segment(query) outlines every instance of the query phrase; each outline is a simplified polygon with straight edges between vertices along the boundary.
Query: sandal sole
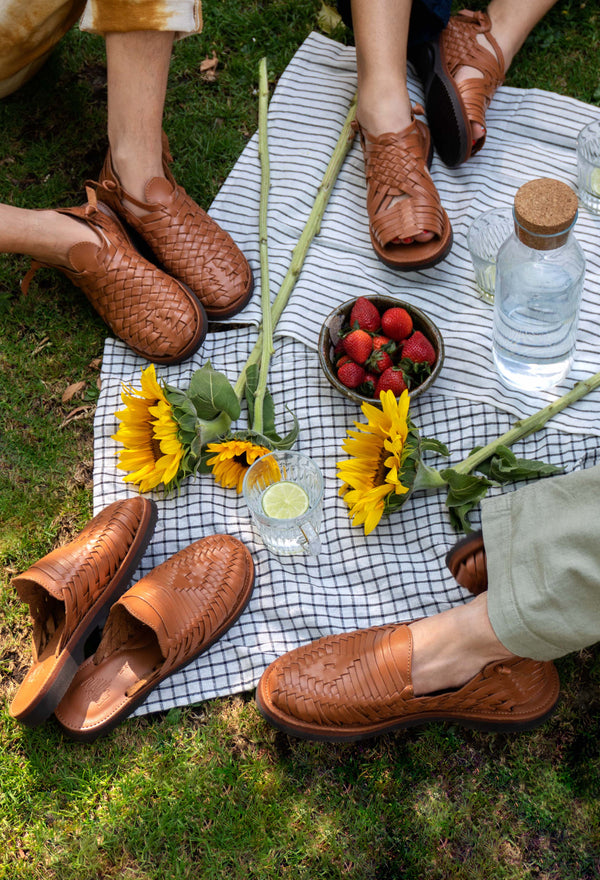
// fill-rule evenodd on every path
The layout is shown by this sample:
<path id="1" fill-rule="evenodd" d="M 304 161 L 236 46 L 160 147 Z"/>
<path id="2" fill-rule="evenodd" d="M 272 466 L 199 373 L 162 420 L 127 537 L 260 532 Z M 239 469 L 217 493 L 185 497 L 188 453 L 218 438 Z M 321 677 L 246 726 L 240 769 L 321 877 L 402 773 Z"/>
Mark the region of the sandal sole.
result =
<path id="1" fill-rule="evenodd" d="M 425 97 L 425 107 L 432 138 L 436 151 L 446 166 L 453 168 L 463 164 L 471 156 L 472 140 L 471 126 L 462 98 L 442 56 L 438 38 L 411 50 L 410 60 L 423 84 Z"/>

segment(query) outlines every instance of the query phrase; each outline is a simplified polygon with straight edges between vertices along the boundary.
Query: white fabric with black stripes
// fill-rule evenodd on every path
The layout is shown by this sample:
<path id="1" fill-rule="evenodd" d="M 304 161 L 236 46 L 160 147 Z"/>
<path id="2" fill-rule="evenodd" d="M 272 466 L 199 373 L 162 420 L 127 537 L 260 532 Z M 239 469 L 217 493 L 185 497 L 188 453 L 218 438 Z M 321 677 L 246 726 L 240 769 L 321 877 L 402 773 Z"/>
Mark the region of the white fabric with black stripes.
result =
<path id="1" fill-rule="evenodd" d="M 335 306 L 360 294 L 387 294 L 423 308 L 442 329 L 447 359 L 433 390 L 414 402 L 411 414 L 425 436 L 435 436 L 451 448 L 451 462 L 458 462 L 473 448 L 505 432 L 518 417 L 530 414 L 600 367 L 598 344 L 600 284 L 599 219 L 582 207 L 575 231 L 588 261 L 575 367 L 560 389 L 539 395 L 507 393 L 494 374 L 490 348 L 492 308 L 478 298 L 466 243 L 467 228 L 479 211 L 511 203 L 516 189 L 528 179 L 546 175 L 576 185 L 575 139 L 580 127 L 600 115 L 598 108 L 546 92 L 500 88 L 487 115 L 488 137 L 484 150 L 460 169 L 448 169 L 435 157 L 431 172 L 454 228 L 454 247 L 446 260 L 426 272 L 398 273 L 379 263 L 370 246 L 365 205 L 365 184 L 359 144 L 355 142 L 339 176 L 322 225 L 277 330 L 269 383 L 276 405 L 280 433 L 287 429 L 284 403 L 297 415 L 302 429 L 296 448 L 312 456 L 324 471 L 325 489 L 321 555 L 316 559 L 269 555 L 253 533 L 243 499 L 231 490 L 222 490 L 209 475 L 188 480 L 179 494 L 166 499 L 156 494 L 160 514 L 156 532 L 135 579 L 193 541 L 216 532 L 229 532 L 249 544 L 256 566 L 256 588 L 247 610 L 233 627 L 210 651 L 161 684 L 136 712 L 144 714 L 253 688 L 265 666 L 284 651 L 325 634 L 432 614 L 467 598 L 444 567 L 444 554 L 455 541 L 441 494 L 415 493 L 401 514 L 382 522 L 368 538 L 350 524 L 335 473 L 342 440 L 361 412 L 329 386 L 319 367 L 316 349 L 321 323 Z M 271 185 L 269 204 L 270 285 L 275 293 L 285 274 L 356 88 L 355 51 L 313 33 L 298 51 L 276 88 L 269 110 Z M 257 280 L 253 301 L 226 331 L 209 333 L 201 352 L 183 365 L 156 370 L 174 386 L 185 387 L 193 371 L 208 359 L 234 381 L 255 341 L 260 314 L 258 219 L 260 174 L 256 136 L 248 144 L 211 208 L 211 214 L 229 231 L 250 260 Z M 94 512 L 131 492 L 116 467 L 115 418 L 122 382 L 137 384 L 145 362 L 112 338 L 106 342 L 102 371 L 102 388 L 95 420 Z M 547 429 L 514 446 L 517 455 L 549 461 L 570 470 L 599 462 L 599 392 L 595 392 L 552 420 Z M 410 74 L 412 101 L 423 101 L 420 83 Z"/>

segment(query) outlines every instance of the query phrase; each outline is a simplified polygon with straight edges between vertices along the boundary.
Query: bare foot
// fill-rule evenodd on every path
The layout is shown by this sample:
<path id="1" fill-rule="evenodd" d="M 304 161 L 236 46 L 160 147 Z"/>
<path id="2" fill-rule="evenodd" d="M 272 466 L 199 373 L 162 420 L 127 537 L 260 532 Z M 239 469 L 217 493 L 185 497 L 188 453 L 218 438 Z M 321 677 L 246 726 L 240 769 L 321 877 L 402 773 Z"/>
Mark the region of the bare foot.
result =
<path id="1" fill-rule="evenodd" d="M 31 217 L 30 228 L 28 234 L 29 242 L 25 248 L 17 252 L 26 253 L 37 260 L 55 265 L 60 265 L 70 268 L 69 252 L 73 245 L 82 242 L 89 242 L 100 245 L 102 240 L 92 227 L 84 221 L 64 215 L 54 210 L 35 211 Z"/>

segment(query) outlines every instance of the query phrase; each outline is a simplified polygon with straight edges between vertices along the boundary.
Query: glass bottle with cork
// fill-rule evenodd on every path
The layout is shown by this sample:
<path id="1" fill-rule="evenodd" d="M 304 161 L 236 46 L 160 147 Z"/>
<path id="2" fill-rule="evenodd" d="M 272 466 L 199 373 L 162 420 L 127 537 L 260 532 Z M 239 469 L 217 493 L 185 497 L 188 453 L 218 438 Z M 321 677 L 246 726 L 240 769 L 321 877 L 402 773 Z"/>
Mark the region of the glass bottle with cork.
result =
<path id="1" fill-rule="evenodd" d="M 503 384 L 510 388 L 527 391 L 546 390 L 559 383 L 569 373 L 574 357 L 581 295 L 585 271 L 585 255 L 571 231 L 577 219 L 578 201 L 575 193 L 568 185 L 556 180 L 544 178 L 529 181 L 516 192 L 514 203 L 515 231 L 498 251 L 493 330 L 493 359 Z"/>

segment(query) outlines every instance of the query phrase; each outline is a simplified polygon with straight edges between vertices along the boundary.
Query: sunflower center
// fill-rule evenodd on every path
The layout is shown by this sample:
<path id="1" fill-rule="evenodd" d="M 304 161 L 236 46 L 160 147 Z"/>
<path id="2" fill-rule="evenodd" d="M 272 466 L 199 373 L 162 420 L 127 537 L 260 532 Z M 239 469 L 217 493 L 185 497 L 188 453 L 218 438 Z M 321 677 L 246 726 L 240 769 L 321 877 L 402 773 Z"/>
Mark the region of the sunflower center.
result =
<path id="1" fill-rule="evenodd" d="M 377 466 L 373 478 L 373 486 L 379 486 L 384 484 L 389 469 L 384 465 L 389 455 L 383 446 L 380 451 Z"/>
<path id="2" fill-rule="evenodd" d="M 155 463 L 164 455 L 160 447 L 160 442 L 153 436 L 150 441 L 152 453 Z"/>

